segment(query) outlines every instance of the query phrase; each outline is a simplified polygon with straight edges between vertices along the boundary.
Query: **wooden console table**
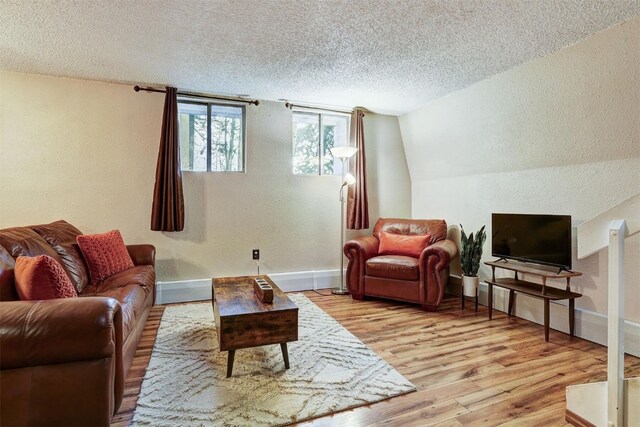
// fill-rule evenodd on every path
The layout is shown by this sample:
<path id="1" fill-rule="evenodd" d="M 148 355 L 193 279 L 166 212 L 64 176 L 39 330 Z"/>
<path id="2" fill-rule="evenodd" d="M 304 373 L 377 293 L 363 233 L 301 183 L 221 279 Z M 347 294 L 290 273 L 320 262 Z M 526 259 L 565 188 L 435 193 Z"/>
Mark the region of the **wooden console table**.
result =
<path id="1" fill-rule="evenodd" d="M 488 288 L 488 307 L 489 319 L 492 320 L 493 298 L 493 286 L 498 286 L 509 290 L 508 316 L 512 316 L 515 292 L 521 293 L 544 300 L 544 316 L 545 340 L 549 342 L 549 317 L 550 301 L 569 299 L 569 321 L 570 337 L 574 336 L 575 319 L 574 314 L 575 309 L 574 304 L 575 299 L 583 295 L 571 291 L 570 284 L 570 278 L 581 276 L 581 272 L 563 271 L 558 272 L 556 268 L 511 261 L 489 261 L 484 263 L 492 268 L 492 280 L 487 280 Z M 542 280 L 542 284 L 519 280 L 518 273 L 540 276 Z M 514 278 L 495 278 L 495 268 L 509 270 L 515 272 Z M 566 279 L 566 287 L 563 289 L 547 286 L 547 279 L 562 279 Z"/>

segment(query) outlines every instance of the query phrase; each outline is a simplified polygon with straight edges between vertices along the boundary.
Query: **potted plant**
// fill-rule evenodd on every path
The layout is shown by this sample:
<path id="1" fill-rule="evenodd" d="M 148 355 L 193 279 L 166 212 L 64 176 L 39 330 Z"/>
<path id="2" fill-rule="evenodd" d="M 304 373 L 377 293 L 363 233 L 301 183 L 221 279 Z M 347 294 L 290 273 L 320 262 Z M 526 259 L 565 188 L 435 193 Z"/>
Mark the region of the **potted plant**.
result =
<path id="1" fill-rule="evenodd" d="M 463 275 L 462 279 L 463 283 L 463 296 L 474 296 L 475 298 L 479 281 L 477 274 L 479 269 L 484 243 L 486 239 L 485 225 L 478 231 L 467 236 L 461 224 L 461 254 L 460 256 Z"/>

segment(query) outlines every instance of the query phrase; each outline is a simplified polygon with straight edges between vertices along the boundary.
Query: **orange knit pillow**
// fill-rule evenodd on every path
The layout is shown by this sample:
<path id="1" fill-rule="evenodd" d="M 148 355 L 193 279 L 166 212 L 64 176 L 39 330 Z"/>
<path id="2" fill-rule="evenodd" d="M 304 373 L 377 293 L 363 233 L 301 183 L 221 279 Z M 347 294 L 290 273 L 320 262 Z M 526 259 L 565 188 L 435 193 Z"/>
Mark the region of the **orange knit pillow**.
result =
<path id="1" fill-rule="evenodd" d="M 61 298 L 77 297 L 77 293 L 75 288 L 60 263 L 48 255 L 40 255 L 35 257 L 19 256 L 16 260 L 14 270 L 14 274 L 16 286 L 16 290 L 21 300 L 43 300 Z"/>
<path id="2" fill-rule="evenodd" d="M 423 235 L 407 235 L 397 234 L 381 231 L 380 236 L 379 255 L 401 255 L 419 258 L 421 253 L 429 244 L 431 237 L 429 234 Z"/>
<path id="3" fill-rule="evenodd" d="M 90 235 L 78 235 L 76 239 L 82 253 L 87 263 L 90 273 L 91 283 L 95 285 L 100 283 L 109 277 L 119 272 L 135 267 L 124 242 L 119 230 L 113 230 L 105 233 Z"/>

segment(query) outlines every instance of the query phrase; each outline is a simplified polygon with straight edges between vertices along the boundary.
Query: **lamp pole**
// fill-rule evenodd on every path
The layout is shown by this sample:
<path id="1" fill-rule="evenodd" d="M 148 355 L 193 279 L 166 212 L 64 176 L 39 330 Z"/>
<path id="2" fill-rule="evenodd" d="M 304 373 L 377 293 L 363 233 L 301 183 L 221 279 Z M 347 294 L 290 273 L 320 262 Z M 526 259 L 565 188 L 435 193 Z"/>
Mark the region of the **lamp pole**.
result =
<path id="1" fill-rule="evenodd" d="M 344 242 L 345 218 L 345 206 L 344 189 L 347 184 L 345 180 L 345 168 L 348 157 L 342 157 L 342 174 L 341 185 L 339 194 L 341 214 L 341 227 L 340 252 L 340 289 L 332 289 L 332 294 L 337 295 L 346 295 L 350 293 L 344 286 L 344 256 L 343 252 Z"/>
<path id="2" fill-rule="evenodd" d="M 350 146 L 340 146 L 329 149 L 334 158 L 340 159 L 342 162 L 342 168 L 341 172 L 342 180 L 339 194 L 341 214 L 341 221 L 340 258 L 340 288 L 331 290 L 333 295 L 346 295 L 350 293 L 344 286 L 344 258 L 343 249 L 344 245 L 345 213 L 345 208 L 344 204 L 345 200 L 344 193 L 344 187 L 355 183 L 355 178 L 350 174 L 346 174 L 346 161 L 350 158 L 357 152 L 357 148 Z"/>

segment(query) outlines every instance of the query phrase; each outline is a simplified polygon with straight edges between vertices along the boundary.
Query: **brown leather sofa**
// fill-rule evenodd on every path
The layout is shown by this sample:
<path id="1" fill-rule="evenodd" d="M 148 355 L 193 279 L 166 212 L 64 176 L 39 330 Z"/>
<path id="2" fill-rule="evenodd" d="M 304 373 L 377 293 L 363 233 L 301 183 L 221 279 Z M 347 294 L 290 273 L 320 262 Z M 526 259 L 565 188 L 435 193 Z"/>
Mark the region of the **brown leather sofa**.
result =
<path id="1" fill-rule="evenodd" d="M 150 245 L 127 245 L 135 267 L 112 276 L 97 286 L 90 285 L 87 266 L 76 243 L 76 238 L 81 232 L 65 221 L 58 221 L 51 224 L 0 229 L 0 424 L 15 426 L 56 425 L 75 426 L 109 425 L 111 417 L 120 407 L 124 390 L 124 380 L 130 367 L 149 313 L 154 303 L 155 287 L 155 248 Z M 35 256 L 47 254 L 61 263 L 79 293 L 79 297 L 39 301 L 19 301 L 16 292 L 13 271 L 15 258 L 21 255 Z"/>
<path id="2" fill-rule="evenodd" d="M 380 297 L 420 304 L 424 310 L 435 311 L 441 302 L 449 276 L 449 264 L 458 252 L 457 245 L 452 241 L 447 239 L 447 223 L 443 220 L 418 220 L 387 218 L 380 218 L 375 225 L 372 236 L 363 237 L 345 242 L 344 253 L 349 261 L 346 274 L 347 286 L 354 299 L 361 300 L 366 296 Z M 429 244 L 422 252 L 419 258 L 396 255 L 378 255 L 380 231 L 406 235 L 431 235 Z"/>

